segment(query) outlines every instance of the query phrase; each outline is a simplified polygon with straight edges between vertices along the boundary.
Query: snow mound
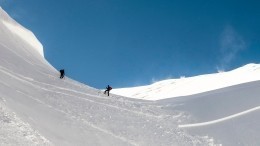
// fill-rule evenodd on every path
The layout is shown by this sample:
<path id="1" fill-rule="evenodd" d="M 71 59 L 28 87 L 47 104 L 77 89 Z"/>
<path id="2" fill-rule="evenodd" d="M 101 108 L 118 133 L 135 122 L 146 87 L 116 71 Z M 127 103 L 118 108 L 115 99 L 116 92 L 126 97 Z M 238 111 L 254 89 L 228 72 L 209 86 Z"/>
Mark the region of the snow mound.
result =
<path id="1" fill-rule="evenodd" d="M 193 77 L 166 80 L 157 82 L 153 84 L 145 86 L 135 87 L 129 88 L 113 89 L 112 93 L 133 98 L 149 100 L 158 100 L 168 98 L 183 96 L 192 95 L 204 92 L 210 91 L 227 87 L 244 83 L 260 80 L 260 64 L 255 64 L 251 63 L 231 71 L 218 73 L 201 75 Z"/>

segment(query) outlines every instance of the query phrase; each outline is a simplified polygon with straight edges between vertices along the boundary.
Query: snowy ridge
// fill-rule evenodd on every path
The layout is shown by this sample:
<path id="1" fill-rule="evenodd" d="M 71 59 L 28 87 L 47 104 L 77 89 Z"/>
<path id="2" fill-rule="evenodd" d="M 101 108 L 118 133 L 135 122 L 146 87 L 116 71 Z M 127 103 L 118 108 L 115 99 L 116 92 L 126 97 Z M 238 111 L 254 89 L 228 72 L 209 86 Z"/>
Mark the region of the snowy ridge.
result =
<path id="1" fill-rule="evenodd" d="M 137 87 L 128 88 L 114 89 L 112 93 L 133 98 L 149 100 L 158 100 L 168 98 L 183 96 L 191 95 L 200 93 L 210 91 L 227 87 L 244 83 L 260 80 L 260 64 L 255 64 L 251 63 L 231 71 L 212 74 L 200 75 L 201 76 L 190 77 L 178 79 L 173 79 L 161 81 L 155 83 L 150 85 Z"/>
<path id="2" fill-rule="evenodd" d="M 44 57 L 43 47 L 42 44 L 41 44 L 33 33 L 19 24 L 10 17 L 9 16 L 0 6 L 0 20 L 3 25 L 5 25 L 5 27 L 9 29 L 12 33 L 16 35 L 20 38 L 24 40 L 24 42 L 28 43 L 30 45 L 43 57 Z"/>

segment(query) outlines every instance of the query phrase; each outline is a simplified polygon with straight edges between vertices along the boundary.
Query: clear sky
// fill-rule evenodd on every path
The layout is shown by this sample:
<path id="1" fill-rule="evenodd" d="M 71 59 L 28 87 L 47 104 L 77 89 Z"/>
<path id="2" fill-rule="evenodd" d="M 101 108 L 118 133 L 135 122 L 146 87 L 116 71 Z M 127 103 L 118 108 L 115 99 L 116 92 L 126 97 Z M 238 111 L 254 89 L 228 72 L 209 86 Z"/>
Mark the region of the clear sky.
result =
<path id="1" fill-rule="evenodd" d="M 254 0 L 155 0 L 40 0 L 0 0 L 1 7 L 18 22 L 33 32 L 44 46 L 45 57 L 57 70 L 64 68 L 67 76 L 91 86 L 98 88 L 104 88 L 108 83 L 113 87 L 127 87 L 148 84 L 154 81 L 170 78 L 178 78 L 182 76 L 191 76 L 209 73 L 214 73 L 220 70 L 229 70 L 250 63 L 260 63 L 260 0 Z"/>

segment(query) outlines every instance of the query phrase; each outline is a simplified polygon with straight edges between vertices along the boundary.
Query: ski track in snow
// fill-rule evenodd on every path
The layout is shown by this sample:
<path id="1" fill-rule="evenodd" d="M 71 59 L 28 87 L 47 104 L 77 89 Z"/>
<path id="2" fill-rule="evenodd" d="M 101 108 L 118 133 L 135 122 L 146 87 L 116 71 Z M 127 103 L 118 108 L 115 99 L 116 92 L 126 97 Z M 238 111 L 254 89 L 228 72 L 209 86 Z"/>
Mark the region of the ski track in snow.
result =
<path id="1" fill-rule="evenodd" d="M 199 123 L 189 124 L 181 125 L 177 126 L 180 128 L 184 128 L 197 127 L 210 125 L 226 121 L 240 116 L 256 111 L 260 109 L 260 106 L 258 106 L 253 108 L 252 108 L 248 110 L 235 114 L 219 119 L 211 121 Z"/>
<path id="2" fill-rule="evenodd" d="M 116 135 L 109 131 L 99 127 L 83 119 L 75 117 L 76 116 L 72 116 L 68 113 L 64 111 L 53 107 L 54 106 L 49 105 L 42 101 L 38 99 L 33 98 L 33 97 L 18 90 L 16 91 L 22 94 L 27 95 L 25 96 L 43 105 L 56 111 L 64 114 L 72 119 L 77 119 L 75 120 L 81 121 L 89 126 L 102 132 L 110 135 L 116 138 L 117 139 L 119 139 L 132 145 L 137 146 L 137 144 L 129 140 L 124 137 L 123 137 Z M 114 107 L 114 108 L 117 106 L 113 106 L 96 102 L 91 100 L 87 100 L 93 102 L 97 104 L 101 104 L 107 106 Z M 42 88 L 36 85 L 38 88 L 48 91 L 53 92 L 55 92 L 44 88 Z M 6 73 L 10 76 L 15 78 L 18 79 L 18 77 L 16 77 L 6 72 L 3 73 Z M 24 82 L 28 82 L 27 83 L 29 82 L 22 79 L 19 80 Z M 70 94 L 68 94 L 63 94 L 66 95 L 76 97 L 78 96 L 68 95 Z M 127 109 L 122 109 L 117 107 L 118 109 L 125 110 Z M 57 92 L 55 93 L 60 93 L 61 95 L 61 92 Z M 127 111 L 131 111 L 129 110 L 127 110 Z M 33 85 L 32 83 L 31 85 Z"/>
<path id="3" fill-rule="evenodd" d="M 32 65 L 36 65 L 30 61 L 26 59 L 22 56 L 11 49 L 4 45 L 5 44 L 0 43 L 0 45 L 4 47 L 5 48 L 6 48 L 14 54 L 20 58 L 21 58 L 26 62 Z"/>
<path id="4" fill-rule="evenodd" d="M 86 93 L 85 92 L 81 92 L 76 90 L 65 88 L 57 86 L 42 82 L 37 81 L 32 79 L 31 82 L 39 83 L 40 84 L 49 86 L 53 87 L 57 89 L 63 90 L 75 93 L 84 95 L 93 97 L 107 100 L 109 99 L 101 96 L 99 96 L 95 95 Z M 146 103 L 148 102 L 134 101 L 125 100 L 120 102 L 136 103 Z M 58 78 L 49 74 L 47 74 L 43 73 L 46 75 L 53 78 L 54 79 Z M 22 76 L 18 74 L 16 75 L 19 76 L 23 78 L 27 78 L 24 76 Z M 80 87 L 82 87 L 77 84 L 72 84 L 77 86 Z M 98 93 L 99 95 L 101 91 L 98 91 Z M 64 80 L 62 81 L 66 82 L 68 81 Z"/>
<path id="5" fill-rule="evenodd" d="M 71 119 L 74 120 L 81 121 L 87 125 L 97 130 L 112 136 L 117 139 L 119 139 L 132 145 L 137 146 L 139 145 L 129 140 L 124 137 L 123 137 L 116 135 L 109 131 L 105 129 L 99 127 L 87 121 L 86 120 L 79 117 L 73 116 L 71 114 L 64 111 L 56 108 L 50 105 L 49 105 L 42 101 L 38 99 L 36 99 L 29 95 L 20 91 L 17 91 L 22 94 L 23 94 L 27 97 L 51 109 L 61 113 L 65 115 Z"/>
<path id="6" fill-rule="evenodd" d="M 65 93 L 52 90 L 44 88 L 35 84 L 34 84 L 30 82 L 35 82 L 43 84 L 57 88 L 63 90 L 70 91 L 75 93 L 84 95 L 90 97 L 100 98 L 108 100 L 110 99 L 99 96 L 89 94 L 81 92 L 76 91 L 71 89 L 65 88 L 60 87 L 52 85 L 45 83 L 40 82 L 33 80 L 29 79 L 28 81 L 28 78 L 12 72 L 12 73 L 5 71 L 3 71 L 8 69 L 6 69 L 0 66 L 0 68 L 5 69 L 3 70 L 0 70 L 1 71 L 6 74 L 16 79 L 29 84 L 33 86 L 46 91 L 53 92 L 55 93 L 64 95 L 73 97 L 87 101 L 97 104 L 103 105 L 106 106 L 113 108 L 115 108 L 124 111 L 131 112 L 136 114 L 141 115 L 148 117 L 152 117 L 160 119 L 164 117 L 167 117 L 171 115 L 158 116 L 141 112 L 130 110 L 116 106 L 95 101 L 90 99 L 84 98 L 70 94 Z M 20 79 L 23 78 L 25 79 Z M 17 75 L 14 75 L 15 74 Z"/>

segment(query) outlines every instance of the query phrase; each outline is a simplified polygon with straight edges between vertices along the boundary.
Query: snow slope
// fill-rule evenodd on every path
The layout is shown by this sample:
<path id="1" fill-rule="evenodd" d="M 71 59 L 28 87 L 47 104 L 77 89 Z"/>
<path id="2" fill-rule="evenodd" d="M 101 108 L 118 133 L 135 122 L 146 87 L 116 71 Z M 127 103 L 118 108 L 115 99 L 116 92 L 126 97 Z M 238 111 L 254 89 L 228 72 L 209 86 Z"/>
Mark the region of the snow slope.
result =
<path id="1" fill-rule="evenodd" d="M 28 30 L 24 28 L 12 19 L 0 8 L 0 112 L 0 146 L 13 145 L 46 145 L 69 146 L 125 146 L 129 145 L 142 146 L 171 146 L 210 145 L 214 145 L 214 140 L 210 137 L 206 137 L 188 133 L 183 129 L 178 126 L 187 120 L 187 115 L 183 111 L 164 109 L 163 104 L 150 101 L 137 100 L 114 95 L 107 97 L 101 91 L 75 81 L 66 77 L 63 80 L 59 79 L 59 73 L 44 59 L 42 47 L 34 35 Z"/>
<path id="2" fill-rule="evenodd" d="M 8 25 L 17 26 L 24 32 L 31 32 L 19 25 L 0 8 L 0 107 L 0 146 L 35 145 L 80 146 L 126 146 L 130 145 L 139 146 L 209 146 L 213 145 L 236 146 L 260 146 L 260 96 L 259 64 L 250 64 L 229 72 L 159 82 L 152 85 L 148 88 L 140 87 L 146 89 L 138 92 L 146 97 L 155 95 L 152 99 L 161 99 L 171 95 L 173 98 L 153 101 L 128 98 L 112 94 L 110 97 L 105 96 L 102 91 L 93 88 L 66 77 L 63 80 L 59 79 L 59 72 L 46 61 L 37 45 L 33 45 L 28 42 L 40 42 L 32 35 L 20 35 L 16 33 L 16 27 L 9 27 Z M 189 92 L 190 87 L 196 87 L 191 95 L 185 96 L 184 91 Z M 176 94 L 166 87 L 175 87 Z M 178 93 L 183 96 L 174 97 Z M 203 81 L 202 85 L 198 84 Z"/>
<path id="3" fill-rule="evenodd" d="M 223 88 L 244 83 L 260 80 L 260 64 L 255 64 L 251 63 L 231 71 L 197 76 L 177 79 L 173 79 L 161 81 L 155 83 L 150 85 L 137 87 L 128 88 L 114 89 L 112 93 L 128 97 L 140 99 L 151 100 L 157 100 L 174 97 L 191 95 Z"/>
<path id="4" fill-rule="evenodd" d="M 231 146 L 246 146 L 244 145 L 256 146 L 260 145 L 260 124 L 259 126 L 260 118 L 260 81 L 255 81 L 217 90 L 189 96 L 167 99 L 159 101 L 162 105 L 161 105 L 165 110 L 174 111 L 181 111 L 186 113 L 190 116 L 189 119 L 179 125 L 180 128 L 187 130 L 190 134 L 203 135 L 207 135 L 213 137 L 216 143 L 220 143 L 224 145 Z"/>

